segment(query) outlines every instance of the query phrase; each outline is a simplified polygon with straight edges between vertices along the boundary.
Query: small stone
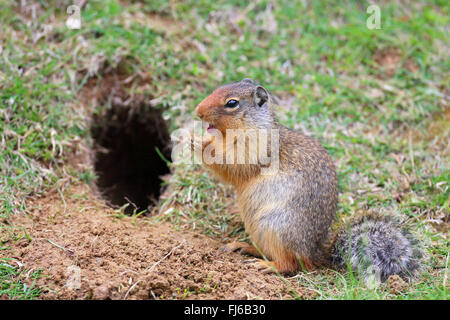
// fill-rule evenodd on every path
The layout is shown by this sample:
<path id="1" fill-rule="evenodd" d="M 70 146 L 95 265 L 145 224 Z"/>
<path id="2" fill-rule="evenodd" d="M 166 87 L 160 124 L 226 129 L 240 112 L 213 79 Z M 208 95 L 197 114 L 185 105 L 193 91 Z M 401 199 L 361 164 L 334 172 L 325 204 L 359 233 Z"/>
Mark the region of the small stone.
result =
<path id="1" fill-rule="evenodd" d="M 97 300 L 105 300 L 109 298 L 109 289 L 107 286 L 103 285 L 96 287 L 93 291 L 92 299 Z"/>

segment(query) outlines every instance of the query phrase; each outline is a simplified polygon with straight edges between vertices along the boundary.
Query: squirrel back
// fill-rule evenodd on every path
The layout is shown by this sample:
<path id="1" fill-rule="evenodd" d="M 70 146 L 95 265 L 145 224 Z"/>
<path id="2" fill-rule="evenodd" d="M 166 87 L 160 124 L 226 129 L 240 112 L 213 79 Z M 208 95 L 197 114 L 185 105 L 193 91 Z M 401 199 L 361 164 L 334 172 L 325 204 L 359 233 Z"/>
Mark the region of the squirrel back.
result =
<path id="1" fill-rule="evenodd" d="M 374 277 L 384 280 L 391 274 L 411 275 L 419 269 L 420 251 L 412 237 L 388 219 L 375 214 L 356 217 L 347 225 L 336 231 L 331 227 L 335 221 L 338 198 L 337 175 L 332 159 L 320 143 L 308 136 L 285 127 L 277 121 L 273 108 L 273 98 L 267 90 L 252 80 L 246 79 L 218 88 L 198 105 L 195 112 L 201 119 L 209 124 L 208 131 L 213 135 L 202 143 L 203 164 L 214 172 L 224 181 L 232 184 L 237 191 L 241 217 L 256 248 L 262 255 L 270 260 L 270 264 L 261 261 L 262 265 L 274 267 L 280 272 L 290 273 L 303 268 L 310 269 L 321 266 L 332 266 L 338 268 L 352 267 L 360 272 L 366 281 Z M 244 153 L 243 159 L 249 160 L 263 149 L 270 159 L 277 162 L 276 170 L 267 175 L 264 170 L 268 165 L 258 157 L 252 162 L 238 162 L 239 152 Z M 249 134 L 252 130 L 271 131 L 264 136 L 269 139 L 265 142 L 261 139 L 251 140 Z M 216 161 L 210 162 L 204 160 L 206 151 L 213 152 Z M 243 135 L 245 149 L 239 149 L 239 140 Z"/>

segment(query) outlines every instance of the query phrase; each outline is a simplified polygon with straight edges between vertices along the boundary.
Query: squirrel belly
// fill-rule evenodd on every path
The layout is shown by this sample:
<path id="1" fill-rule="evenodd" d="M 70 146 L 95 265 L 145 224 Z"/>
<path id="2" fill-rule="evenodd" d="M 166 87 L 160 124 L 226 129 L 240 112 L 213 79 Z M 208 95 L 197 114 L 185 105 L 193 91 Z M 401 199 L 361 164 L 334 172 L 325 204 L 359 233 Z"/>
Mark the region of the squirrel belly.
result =
<path id="1" fill-rule="evenodd" d="M 256 247 L 249 251 L 259 252 L 271 262 L 262 265 L 273 267 L 283 273 L 293 273 L 303 268 L 310 270 L 316 267 L 329 266 L 341 269 L 349 266 L 359 272 L 365 280 L 374 278 L 384 280 L 392 274 L 398 274 L 406 277 L 419 271 L 421 253 L 415 241 L 407 231 L 401 229 L 391 220 L 376 214 L 371 214 L 354 218 L 337 232 L 333 230 L 332 225 L 335 221 L 338 199 L 338 187 L 336 171 L 332 159 L 322 145 L 314 139 L 301 133 L 285 127 L 278 123 L 273 110 L 272 97 L 266 89 L 249 79 L 244 80 L 220 87 L 198 105 L 195 111 L 200 118 L 224 136 L 224 140 L 212 139 L 201 145 L 202 157 L 207 148 L 214 150 L 215 155 L 225 158 L 228 153 L 236 151 L 236 139 L 229 139 L 231 130 L 240 130 L 245 133 L 252 129 L 265 130 L 277 130 L 277 147 L 278 165 L 275 171 L 269 174 L 263 174 L 264 165 L 260 163 L 214 162 L 203 162 L 204 166 L 212 170 L 222 180 L 233 185 L 237 193 L 240 212 L 246 230 Z M 246 160 L 254 151 L 250 151 L 248 142 L 245 149 Z M 260 140 L 256 140 L 257 149 L 268 147 L 260 144 Z"/>
<path id="2" fill-rule="evenodd" d="M 308 270 L 318 266 L 328 265 L 328 250 L 324 245 L 329 232 L 329 228 L 334 219 L 337 203 L 337 180 L 334 165 L 325 150 L 314 139 L 280 126 L 280 166 L 277 173 L 269 175 L 259 175 L 251 179 L 241 187 L 237 188 L 240 211 L 246 229 L 252 240 L 261 250 L 268 259 L 279 263 L 282 267 L 277 269 L 281 272 L 293 272 L 300 269 L 301 264 Z M 292 149 L 293 144 L 296 148 Z"/>

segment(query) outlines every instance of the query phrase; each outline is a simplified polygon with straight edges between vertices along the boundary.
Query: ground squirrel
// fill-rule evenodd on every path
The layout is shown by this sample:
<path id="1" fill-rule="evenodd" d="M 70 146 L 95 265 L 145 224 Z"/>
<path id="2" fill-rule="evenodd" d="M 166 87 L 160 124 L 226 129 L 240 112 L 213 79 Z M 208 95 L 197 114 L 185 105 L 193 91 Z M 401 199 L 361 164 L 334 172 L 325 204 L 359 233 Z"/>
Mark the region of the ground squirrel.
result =
<path id="1" fill-rule="evenodd" d="M 281 125 L 276 119 L 273 108 L 273 97 L 266 89 L 251 79 L 244 80 L 219 87 L 196 107 L 195 112 L 203 121 L 209 124 L 208 131 L 222 134 L 224 139 L 220 141 L 214 133 L 206 140 L 193 135 L 192 143 L 200 143 L 203 158 L 207 148 L 212 149 L 212 156 L 225 158 L 233 150 L 233 162 L 221 161 L 209 162 L 203 161 L 205 166 L 215 172 L 221 180 L 233 185 L 237 193 L 241 216 L 246 230 L 255 246 L 241 242 L 232 242 L 225 247 L 229 251 L 235 251 L 267 258 L 257 260 L 256 266 L 265 271 L 274 271 L 274 266 L 280 273 L 290 273 L 303 269 L 310 270 L 317 267 L 351 268 L 360 272 L 365 280 L 376 278 L 383 281 L 393 274 L 408 276 L 415 274 L 420 266 L 421 251 L 409 233 L 398 226 L 390 219 L 377 214 L 359 215 L 338 229 L 334 228 L 338 197 L 338 187 L 335 167 L 328 153 L 315 139 Z M 278 130 L 278 171 L 273 174 L 261 174 L 266 164 L 256 163 L 236 163 L 236 135 L 229 140 L 229 131 L 233 129 L 245 132 L 251 129 Z M 248 161 L 252 149 L 247 138 L 245 156 Z M 264 147 L 269 155 L 272 150 L 268 147 Z"/>

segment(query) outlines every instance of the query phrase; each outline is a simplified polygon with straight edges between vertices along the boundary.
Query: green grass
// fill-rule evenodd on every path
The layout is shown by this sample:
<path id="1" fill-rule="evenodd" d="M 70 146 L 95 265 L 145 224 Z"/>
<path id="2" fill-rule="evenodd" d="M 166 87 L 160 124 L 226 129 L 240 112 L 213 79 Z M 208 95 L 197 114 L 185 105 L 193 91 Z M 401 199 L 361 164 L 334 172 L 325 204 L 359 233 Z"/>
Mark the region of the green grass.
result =
<path id="1" fill-rule="evenodd" d="M 0 258 L 0 297 L 7 297 L 10 299 L 32 299 L 38 297 L 41 291 L 40 289 L 35 286 L 35 280 L 41 276 L 42 270 L 24 270 L 18 267 L 13 259 Z M 31 281 L 31 285 L 27 285 L 28 281 L 24 281 L 20 279 L 25 277 Z"/>
<path id="2" fill-rule="evenodd" d="M 21 8 L 14 1 L 0 4 L 2 27 L 0 38 L 0 226 L 4 227 L 9 216 L 25 210 L 27 197 L 76 181 L 92 181 L 92 168 L 77 170 L 68 166 L 68 159 L 79 144 L 90 145 L 88 118 L 94 106 L 80 104 L 80 90 L 90 76 L 101 76 L 106 66 L 122 67 L 128 75 L 138 75 L 130 91 L 150 97 L 158 97 L 173 130 L 192 118 L 195 105 L 218 85 L 247 77 L 256 79 L 283 100 L 278 111 L 282 123 L 290 127 L 300 129 L 319 139 L 335 160 L 339 176 L 340 198 L 338 215 L 343 216 L 369 209 L 392 214 L 406 221 L 427 251 L 426 273 L 405 292 L 393 295 L 384 286 L 374 291 L 366 288 L 346 274 L 311 275 L 306 281 L 304 276 L 297 278 L 318 292 L 316 298 L 335 299 L 448 299 L 448 288 L 442 281 L 448 272 L 449 160 L 449 69 L 448 42 L 449 7 L 446 1 L 416 1 L 406 4 L 389 1 L 380 2 L 382 29 L 372 31 L 365 27 L 367 1 L 278 1 L 272 6 L 270 1 L 172 1 L 107 1 L 90 1 L 82 10 L 82 29 L 73 31 L 65 27 L 66 9 L 72 1 L 36 1 L 36 18 L 31 15 L 31 7 Z M 157 218 L 171 221 L 176 226 L 187 225 L 214 237 L 247 239 L 239 220 L 231 213 L 232 191 L 197 168 L 179 166 L 169 182 L 174 191 L 166 204 L 181 203 Z M 31 298 L 38 295 L 38 289 L 24 288 L 15 265 L 1 266 L 0 288 L 11 298 Z M 390 72 L 376 62 L 378 52 L 394 49 L 398 62 Z M 175 28 L 150 23 L 156 15 Z M 8 246 L 8 240 L 1 239 L 0 248 Z"/>

